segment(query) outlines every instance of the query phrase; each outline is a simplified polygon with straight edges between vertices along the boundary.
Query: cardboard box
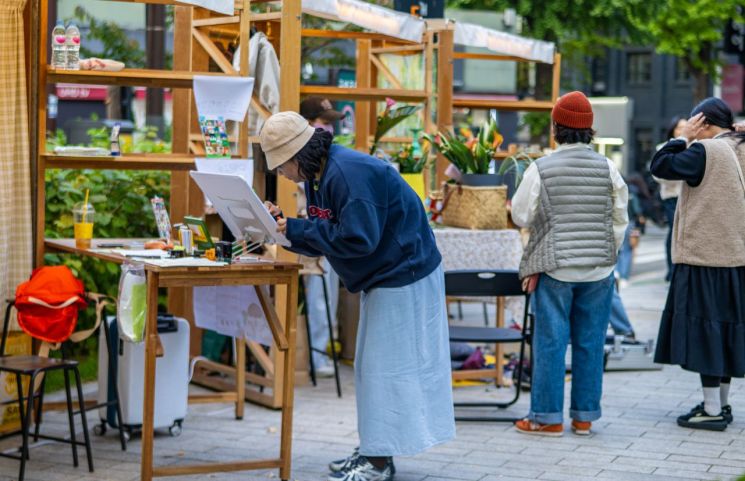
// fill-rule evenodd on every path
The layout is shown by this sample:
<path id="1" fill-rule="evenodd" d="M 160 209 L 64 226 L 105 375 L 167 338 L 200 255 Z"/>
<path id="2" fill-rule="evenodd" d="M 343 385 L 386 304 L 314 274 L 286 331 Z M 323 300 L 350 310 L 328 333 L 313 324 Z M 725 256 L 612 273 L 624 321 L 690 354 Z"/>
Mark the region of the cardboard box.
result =
<path id="1" fill-rule="evenodd" d="M 0 373 L 0 434 L 9 432 L 20 429 L 20 420 L 17 401 L 17 388 L 15 375 L 4 373 Z M 16 355 L 26 355 L 31 354 L 32 345 L 30 337 L 22 332 L 10 332 L 5 349 L 6 354 L 11 356 Z M 25 377 L 23 381 L 23 385 L 24 393 L 28 386 L 29 378 Z"/>

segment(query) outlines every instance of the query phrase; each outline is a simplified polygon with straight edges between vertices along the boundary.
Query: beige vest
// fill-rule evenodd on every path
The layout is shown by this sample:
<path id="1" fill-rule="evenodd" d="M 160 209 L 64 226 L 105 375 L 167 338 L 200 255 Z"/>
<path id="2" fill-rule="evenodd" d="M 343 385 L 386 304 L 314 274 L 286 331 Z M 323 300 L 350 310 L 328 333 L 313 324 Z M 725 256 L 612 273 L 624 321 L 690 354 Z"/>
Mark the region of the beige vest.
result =
<path id="1" fill-rule="evenodd" d="M 737 139 L 721 138 L 701 141 L 706 151 L 706 168 L 702 183 L 695 188 L 684 183 L 677 207 L 673 229 L 672 256 L 673 263 L 713 267 L 732 267 L 745 266 L 745 193 L 735 161 L 739 162 L 741 169 L 745 172 L 745 144 L 737 146 Z"/>

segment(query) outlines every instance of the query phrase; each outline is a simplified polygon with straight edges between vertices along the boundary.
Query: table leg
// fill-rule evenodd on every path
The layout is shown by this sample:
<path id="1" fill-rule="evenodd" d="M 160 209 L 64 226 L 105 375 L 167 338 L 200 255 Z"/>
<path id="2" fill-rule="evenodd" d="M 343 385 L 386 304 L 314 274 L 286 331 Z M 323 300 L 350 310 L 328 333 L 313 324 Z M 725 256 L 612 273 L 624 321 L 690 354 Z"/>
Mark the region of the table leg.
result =
<path id="1" fill-rule="evenodd" d="M 155 384 L 156 366 L 156 353 L 158 344 L 157 325 L 158 293 L 159 275 L 155 272 L 147 271 L 147 313 L 145 330 L 144 391 L 141 460 L 141 481 L 151 481 L 153 473 L 153 452 Z"/>
<path id="2" fill-rule="evenodd" d="M 496 344 L 495 353 L 495 366 L 497 370 L 495 383 L 497 387 L 505 386 L 503 376 L 503 349 L 502 344 Z M 496 327 L 500 328 L 504 327 L 505 313 L 505 297 L 498 297 L 496 301 Z"/>
<path id="3" fill-rule="evenodd" d="M 290 479 L 291 469 L 292 428 L 294 401 L 294 377 L 297 317 L 298 278 L 296 274 L 290 278 L 288 285 L 285 326 L 285 332 L 288 343 L 288 349 L 281 354 L 284 358 L 284 382 L 282 388 L 282 418 L 280 452 L 281 465 L 280 470 L 280 479 L 285 480 Z"/>
<path id="4" fill-rule="evenodd" d="M 235 410 L 235 416 L 237 420 L 242 420 L 244 416 L 245 404 L 246 374 L 246 341 L 242 338 L 236 338 L 236 377 L 236 392 L 237 396 Z"/>

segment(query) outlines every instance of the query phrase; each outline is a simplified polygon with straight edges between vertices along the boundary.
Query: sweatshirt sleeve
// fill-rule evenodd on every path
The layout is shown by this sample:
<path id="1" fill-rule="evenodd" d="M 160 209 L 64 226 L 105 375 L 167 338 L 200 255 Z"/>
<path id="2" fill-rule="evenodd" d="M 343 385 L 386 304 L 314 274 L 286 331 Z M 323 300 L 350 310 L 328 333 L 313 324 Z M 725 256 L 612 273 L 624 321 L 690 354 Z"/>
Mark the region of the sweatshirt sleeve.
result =
<path id="1" fill-rule="evenodd" d="M 626 229 L 629 223 L 628 210 L 628 202 L 629 198 L 628 191 L 628 187 L 623 178 L 611 160 L 607 160 L 609 168 L 611 180 L 613 186 L 611 195 L 613 202 L 612 211 L 613 229 L 616 245 L 619 250 L 623 244 Z"/>
<path id="2" fill-rule="evenodd" d="M 521 183 L 513 196 L 511 207 L 511 213 L 513 221 L 516 225 L 523 227 L 530 227 L 537 211 L 539 203 L 541 188 L 541 180 L 539 172 L 534 162 L 526 169 Z"/>
<path id="3" fill-rule="evenodd" d="M 327 256 L 350 259 L 370 255 L 377 248 L 381 238 L 382 227 L 385 223 L 385 210 L 362 198 L 348 201 L 340 210 L 338 221 L 334 222 L 327 219 L 314 218 L 310 219 L 288 219 L 286 236 L 292 244 L 295 251 L 310 250 Z"/>
<path id="4" fill-rule="evenodd" d="M 695 142 L 687 147 L 685 140 L 674 139 L 663 146 L 655 155 L 650 166 L 650 170 L 653 175 L 662 179 L 671 180 L 679 180 L 686 181 L 691 187 L 695 187 L 699 185 L 703 179 L 706 166 L 706 153 L 705 148 L 700 142 Z"/>

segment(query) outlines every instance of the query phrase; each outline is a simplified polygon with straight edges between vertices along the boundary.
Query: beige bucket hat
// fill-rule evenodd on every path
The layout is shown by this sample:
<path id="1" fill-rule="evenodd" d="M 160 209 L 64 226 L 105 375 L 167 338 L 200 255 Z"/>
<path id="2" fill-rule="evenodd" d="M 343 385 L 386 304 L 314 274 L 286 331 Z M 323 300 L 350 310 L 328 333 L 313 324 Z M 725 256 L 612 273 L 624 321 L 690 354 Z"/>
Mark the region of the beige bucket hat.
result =
<path id="1" fill-rule="evenodd" d="M 265 155 L 268 169 L 273 170 L 288 161 L 305 146 L 315 132 L 314 128 L 309 125 L 308 121 L 296 112 L 287 111 L 272 115 L 264 124 L 260 134 L 260 144 Z"/>

